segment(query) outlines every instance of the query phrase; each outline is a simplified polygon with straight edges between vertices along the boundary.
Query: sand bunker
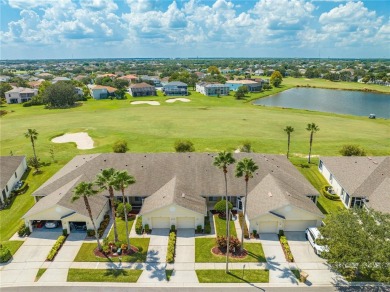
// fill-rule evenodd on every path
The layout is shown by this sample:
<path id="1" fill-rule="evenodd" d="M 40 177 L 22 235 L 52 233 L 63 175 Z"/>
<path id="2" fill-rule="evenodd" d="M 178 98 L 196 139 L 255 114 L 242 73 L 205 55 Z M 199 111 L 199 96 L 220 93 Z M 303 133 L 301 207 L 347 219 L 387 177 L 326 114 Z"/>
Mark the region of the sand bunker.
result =
<path id="1" fill-rule="evenodd" d="M 134 101 L 130 103 L 134 105 L 140 104 L 144 104 L 155 105 L 159 105 L 161 104 L 157 101 Z"/>
<path id="2" fill-rule="evenodd" d="M 190 102 L 190 100 L 186 98 L 176 98 L 172 99 L 169 99 L 165 101 L 168 103 L 172 103 L 177 101 L 186 102 Z"/>
<path id="3" fill-rule="evenodd" d="M 51 141 L 55 143 L 65 143 L 74 142 L 77 144 L 77 148 L 80 149 L 84 150 L 89 149 L 93 149 L 94 147 L 93 146 L 94 142 L 91 137 L 87 133 L 83 132 L 78 132 L 80 133 L 67 134 L 54 138 Z"/>

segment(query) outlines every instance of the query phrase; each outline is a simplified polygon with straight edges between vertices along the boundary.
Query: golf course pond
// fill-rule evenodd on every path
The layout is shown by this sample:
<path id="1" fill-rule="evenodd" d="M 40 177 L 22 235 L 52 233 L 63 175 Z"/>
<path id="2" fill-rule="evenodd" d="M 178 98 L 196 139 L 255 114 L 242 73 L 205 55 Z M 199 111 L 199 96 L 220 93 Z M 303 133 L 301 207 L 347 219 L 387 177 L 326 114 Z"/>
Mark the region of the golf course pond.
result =
<path id="1" fill-rule="evenodd" d="M 390 118 L 390 94 L 356 91 L 339 90 L 312 88 L 293 88 L 271 96 L 253 101 L 253 104 L 258 105 L 310 110 L 342 114 L 346 114 L 360 116 L 368 116 L 371 114 L 375 114 L 377 118 Z"/>

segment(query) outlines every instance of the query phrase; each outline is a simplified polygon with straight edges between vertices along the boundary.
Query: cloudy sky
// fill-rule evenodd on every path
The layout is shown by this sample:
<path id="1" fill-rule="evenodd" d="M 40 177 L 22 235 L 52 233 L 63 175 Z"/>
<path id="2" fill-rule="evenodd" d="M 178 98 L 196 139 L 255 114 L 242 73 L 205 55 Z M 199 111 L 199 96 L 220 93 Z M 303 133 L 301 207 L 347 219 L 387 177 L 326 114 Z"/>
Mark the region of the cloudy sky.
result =
<path id="1" fill-rule="evenodd" d="M 1 59 L 73 58 L 164 57 L 291 57 L 358 58 L 390 58 L 390 0 L 356 1 L 329 0 L 325 1 L 307 0 L 0 0 L 1 8 L 1 24 L 0 31 Z"/>

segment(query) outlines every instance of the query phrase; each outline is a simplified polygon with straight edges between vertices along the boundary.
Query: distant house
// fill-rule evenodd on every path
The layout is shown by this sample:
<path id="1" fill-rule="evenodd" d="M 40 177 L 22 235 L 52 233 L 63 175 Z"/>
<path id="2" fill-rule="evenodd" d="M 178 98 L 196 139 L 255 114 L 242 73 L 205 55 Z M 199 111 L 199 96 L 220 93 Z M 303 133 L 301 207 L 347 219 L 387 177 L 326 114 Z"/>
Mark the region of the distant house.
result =
<path id="1" fill-rule="evenodd" d="M 6 198 L 8 198 L 11 192 L 14 188 L 16 183 L 21 180 L 22 177 L 27 168 L 26 157 L 24 156 L 0 156 L 0 181 L 2 193 L 0 197 L 0 202 L 3 203 L 5 202 Z"/>
<path id="2" fill-rule="evenodd" d="M 249 92 L 258 92 L 262 90 L 262 83 L 253 81 L 251 80 L 227 80 L 226 83 L 232 91 L 237 91 L 238 88 L 245 85 L 246 86 L 247 86 Z"/>
<path id="3" fill-rule="evenodd" d="M 262 69 L 258 69 L 253 73 L 256 75 L 263 75 L 264 74 L 264 70 Z"/>
<path id="4" fill-rule="evenodd" d="M 354 208 L 369 207 L 385 213 L 390 213 L 390 156 L 378 157 L 350 157 L 320 157 L 319 170 L 332 187 L 334 193 L 338 195 L 344 205 L 348 208 Z"/>
<path id="5" fill-rule="evenodd" d="M 50 79 L 54 77 L 52 74 L 45 72 L 38 74 L 37 77 L 45 79 Z"/>
<path id="6" fill-rule="evenodd" d="M 82 81 L 84 77 L 85 78 L 88 76 L 84 75 L 79 75 L 73 78 L 73 79 L 78 81 Z"/>
<path id="7" fill-rule="evenodd" d="M 203 79 L 206 75 L 205 73 L 201 72 L 195 72 L 195 73 L 199 79 Z"/>
<path id="8" fill-rule="evenodd" d="M 8 104 L 13 104 L 26 102 L 30 100 L 34 96 L 38 94 L 38 90 L 36 89 L 27 88 L 23 87 L 16 87 L 6 92 L 5 93 L 6 100 Z"/>
<path id="9" fill-rule="evenodd" d="M 32 81 L 31 81 L 27 83 L 31 88 L 38 89 L 39 87 L 42 83 L 43 82 L 46 80 L 42 79 L 38 79 L 40 80 Z"/>
<path id="10" fill-rule="evenodd" d="M 201 82 L 196 84 L 196 91 L 207 96 L 211 96 L 228 95 L 230 90 L 228 85 L 224 84 L 214 83 Z"/>
<path id="11" fill-rule="evenodd" d="M 128 81 L 129 83 L 133 83 L 137 81 L 138 79 L 138 77 L 137 76 L 132 74 L 127 74 L 129 75 L 122 76 L 117 79 L 119 79 Z"/>
<path id="12" fill-rule="evenodd" d="M 153 83 L 154 86 L 158 87 L 162 87 L 162 85 L 159 77 L 157 76 L 152 76 L 144 75 L 140 76 L 140 78 L 142 81 L 145 81 L 149 83 Z"/>
<path id="13" fill-rule="evenodd" d="M 179 81 L 174 81 L 168 83 L 163 86 L 163 91 L 165 95 L 172 96 L 183 96 L 188 95 L 187 86 L 188 88 L 187 84 Z"/>
<path id="14" fill-rule="evenodd" d="M 113 96 L 115 91 L 118 89 L 113 87 L 108 86 L 96 85 L 88 85 L 89 90 L 90 88 L 90 93 L 93 98 L 98 100 L 101 99 L 106 99 L 110 96 Z"/>
<path id="15" fill-rule="evenodd" d="M 0 82 L 7 82 L 12 78 L 10 76 L 2 75 L 0 75 Z"/>
<path id="16" fill-rule="evenodd" d="M 57 83 L 59 81 L 68 81 L 72 80 L 66 77 L 55 77 L 52 81 L 53 84 Z"/>
<path id="17" fill-rule="evenodd" d="M 156 91 L 155 86 L 149 84 L 144 82 L 140 83 L 132 84 L 129 88 L 129 92 L 133 97 L 150 96 L 154 96 L 156 95 Z"/>
<path id="18" fill-rule="evenodd" d="M 97 78 L 101 78 L 108 77 L 112 79 L 116 77 L 116 75 L 111 73 L 105 73 L 107 74 L 103 74 L 97 75 Z"/>

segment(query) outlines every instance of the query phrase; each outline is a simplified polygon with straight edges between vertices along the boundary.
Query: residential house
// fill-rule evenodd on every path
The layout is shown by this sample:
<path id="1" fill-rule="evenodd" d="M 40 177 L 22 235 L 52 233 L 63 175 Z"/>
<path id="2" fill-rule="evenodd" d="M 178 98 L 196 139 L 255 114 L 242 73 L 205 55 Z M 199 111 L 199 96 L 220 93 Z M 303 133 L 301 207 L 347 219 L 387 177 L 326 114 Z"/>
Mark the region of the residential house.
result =
<path id="1" fill-rule="evenodd" d="M 68 81 L 72 80 L 66 77 L 55 77 L 52 81 L 53 85 L 54 84 L 60 81 Z"/>
<path id="2" fill-rule="evenodd" d="M 3 203 L 5 202 L 6 198 L 8 198 L 11 192 L 14 188 L 17 182 L 20 181 L 27 168 L 26 157 L 24 156 L 0 156 L 0 181 L 2 192 L 0 198 L 0 202 Z"/>
<path id="3" fill-rule="evenodd" d="M 52 79 L 54 76 L 51 74 L 46 72 L 42 72 L 44 73 L 37 74 L 37 77 L 42 78 L 46 80 L 48 79 Z"/>
<path id="4" fill-rule="evenodd" d="M 0 75 L 0 82 L 7 82 L 12 78 L 10 76 L 2 75 Z"/>
<path id="5" fill-rule="evenodd" d="M 162 85 L 159 77 L 158 76 L 154 76 L 142 75 L 141 77 L 140 75 L 140 80 L 145 81 L 148 83 L 152 84 L 152 82 L 155 87 L 162 87 Z"/>
<path id="6" fill-rule="evenodd" d="M 14 87 L 14 88 L 6 92 L 5 91 L 6 102 L 9 104 L 21 103 L 29 101 L 34 96 L 38 94 L 38 90 L 36 89 L 27 88 L 23 87 Z"/>
<path id="7" fill-rule="evenodd" d="M 129 89 L 129 93 L 134 97 L 149 96 L 156 96 L 156 90 L 155 86 L 149 84 L 144 82 L 140 83 L 138 83 L 130 85 Z"/>
<path id="8" fill-rule="evenodd" d="M 106 99 L 114 95 L 114 92 L 118 89 L 113 87 L 108 86 L 96 85 L 88 85 L 89 90 L 90 88 L 90 93 L 93 98 L 98 100 L 101 99 Z"/>
<path id="9" fill-rule="evenodd" d="M 230 89 L 228 85 L 224 84 L 214 83 L 201 82 L 196 84 L 196 91 L 207 96 L 218 96 L 229 95 L 229 93 Z"/>
<path id="10" fill-rule="evenodd" d="M 258 92 L 262 90 L 262 84 L 261 82 L 257 82 L 250 80 L 227 80 L 226 83 L 232 91 L 237 91 L 239 87 L 243 86 L 247 86 L 249 92 Z"/>
<path id="11" fill-rule="evenodd" d="M 188 95 L 187 86 L 188 88 L 187 84 L 179 81 L 172 81 L 174 82 L 170 82 L 164 85 L 162 91 L 163 89 L 164 94 L 170 96 L 183 96 Z"/>
<path id="12" fill-rule="evenodd" d="M 132 74 L 127 74 L 129 75 L 125 75 L 118 78 L 118 79 L 125 80 L 129 82 L 129 84 L 134 83 L 138 81 L 138 77 L 137 76 Z"/>
<path id="13" fill-rule="evenodd" d="M 349 157 L 320 157 L 319 170 L 327 181 L 332 186 L 333 192 L 339 196 L 345 207 L 350 208 L 357 207 L 359 208 L 365 206 L 386 213 L 390 213 L 390 156 L 374 157 L 358 157 L 353 156 Z"/>
<path id="14" fill-rule="evenodd" d="M 133 209 L 143 216 L 143 225 L 148 224 L 152 228 L 169 228 L 174 225 L 178 228 L 195 228 L 200 225 L 204 228 L 204 217 L 213 209 L 216 202 L 225 196 L 225 183 L 222 171 L 212 165 L 216 153 L 106 153 L 104 154 L 78 155 L 33 193 L 37 202 L 24 216 L 25 222 L 32 229 L 34 220 L 58 220 L 64 229 L 70 231 L 70 222 L 85 222 L 88 228 L 92 227 L 82 200 L 71 203 L 72 192 L 80 181 L 92 181 L 101 170 L 110 167 L 119 170 L 125 170 L 136 178 L 136 183 L 126 190 L 126 201 L 132 204 Z M 233 154 L 237 160 L 249 156 L 259 165 L 259 169 L 249 181 L 248 187 L 247 222 L 250 231 L 277 233 L 279 230 L 294 231 L 304 231 L 307 227 L 320 225 L 323 216 L 315 204 L 319 195 L 317 191 L 289 161 L 284 155 L 269 155 L 250 153 Z M 228 171 L 228 197 L 236 210 L 243 210 L 245 186 L 244 179 L 235 178 L 234 171 Z M 103 191 L 89 199 L 95 222 L 98 226 L 103 215 L 108 209 L 108 191 Z M 116 198 L 122 202 L 121 191 L 115 191 Z"/>
<path id="15" fill-rule="evenodd" d="M 31 81 L 27 83 L 30 87 L 34 89 L 38 89 L 39 87 L 42 83 L 42 82 L 46 81 L 43 79 L 39 79 L 35 81 Z"/>

